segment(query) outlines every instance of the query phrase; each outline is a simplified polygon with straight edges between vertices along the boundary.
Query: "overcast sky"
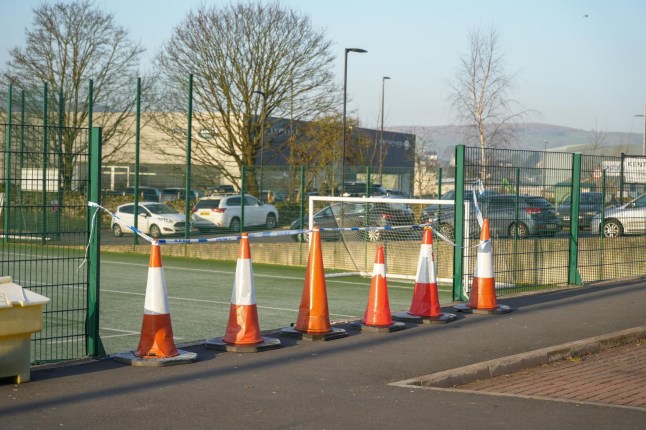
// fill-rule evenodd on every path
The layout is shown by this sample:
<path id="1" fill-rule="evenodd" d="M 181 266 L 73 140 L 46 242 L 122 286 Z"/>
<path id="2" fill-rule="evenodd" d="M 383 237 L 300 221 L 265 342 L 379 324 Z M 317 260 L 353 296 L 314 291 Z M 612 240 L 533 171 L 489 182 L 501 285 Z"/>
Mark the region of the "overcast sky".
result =
<path id="1" fill-rule="evenodd" d="M 344 48 L 363 48 L 369 52 L 364 54 L 351 53 L 348 59 L 348 111 L 359 117 L 364 127 L 378 127 L 383 76 L 392 77 L 385 84 L 385 126 L 418 125 L 444 125 L 452 123 L 452 116 L 448 106 L 449 82 L 459 63 L 459 58 L 468 52 L 467 36 L 470 30 L 477 26 L 487 28 L 493 25 L 497 29 L 509 73 L 518 73 L 513 95 L 525 108 L 537 111 L 533 121 L 591 130 L 643 133 L 644 119 L 634 115 L 643 114 L 646 101 L 646 0 L 640 0 L 468 0 L 283 0 L 282 4 L 308 15 L 316 27 L 324 29 L 334 48 L 337 57 L 335 69 L 338 83 L 342 85 Z M 115 14 L 116 21 L 130 31 L 131 38 L 142 43 L 151 57 L 190 10 L 202 4 L 227 5 L 230 0 L 97 0 L 96 5 Z M 0 65 L 5 66 L 10 48 L 23 45 L 24 29 L 32 24 L 32 11 L 42 0 L 0 1 Z"/>

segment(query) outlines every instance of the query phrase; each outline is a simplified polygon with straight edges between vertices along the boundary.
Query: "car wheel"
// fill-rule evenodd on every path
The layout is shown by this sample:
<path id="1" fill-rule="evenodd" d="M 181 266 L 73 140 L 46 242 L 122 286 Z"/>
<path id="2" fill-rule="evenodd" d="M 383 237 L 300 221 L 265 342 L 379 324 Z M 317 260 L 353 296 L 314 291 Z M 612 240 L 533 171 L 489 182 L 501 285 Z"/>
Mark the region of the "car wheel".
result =
<path id="1" fill-rule="evenodd" d="M 154 224 L 150 226 L 150 230 L 149 230 L 151 238 L 157 238 L 161 236 L 161 232 L 160 228 L 156 225 L 154 225 Z"/>
<path id="2" fill-rule="evenodd" d="M 518 223 L 517 226 L 517 231 L 518 237 L 528 237 L 529 235 L 529 229 L 526 225 L 522 223 Z M 509 228 L 508 231 L 508 235 L 512 237 L 516 235 L 516 224 L 512 224 Z"/>
<path id="3" fill-rule="evenodd" d="M 295 236 L 295 240 L 298 242 L 303 243 L 308 243 L 310 240 L 310 233 L 308 232 L 300 234 L 299 234 Z"/>
<path id="4" fill-rule="evenodd" d="M 364 233 L 366 234 L 366 239 L 371 242 L 378 242 L 381 236 L 381 231 L 379 230 L 368 230 Z"/>
<path id="5" fill-rule="evenodd" d="M 610 219 L 605 221 L 603 225 L 603 235 L 609 238 L 614 237 L 618 237 L 623 235 L 623 226 L 619 221 L 614 219 Z"/>
<path id="6" fill-rule="evenodd" d="M 240 219 L 238 218 L 232 218 L 230 222 L 229 228 L 233 231 L 238 232 L 240 231 L 240 224 L 241 226 Z"/>
<path id="7" fill-rule="evenodd" d="M 439 233 L 446 237 L 447 238 L 452 240 L 454 239 L 455 231 L 453 226 L 445 223 L 446 224 L 441 224 L 439 227 Z"/>
<path id="8" fill-rule="evenodd" d="M 276 225 L 276 216 L 272 213 L 271 213 L 267 215 L 265 227 L 267 228 L 265 229 L 273 229 Z"/>
<path id="9" fill-rule="evenodd" d="M 119 225 L 115 223 L 112 227 L 112 232 L 115 237 L 121 237 L 123 234 L 122 230 Z"/>

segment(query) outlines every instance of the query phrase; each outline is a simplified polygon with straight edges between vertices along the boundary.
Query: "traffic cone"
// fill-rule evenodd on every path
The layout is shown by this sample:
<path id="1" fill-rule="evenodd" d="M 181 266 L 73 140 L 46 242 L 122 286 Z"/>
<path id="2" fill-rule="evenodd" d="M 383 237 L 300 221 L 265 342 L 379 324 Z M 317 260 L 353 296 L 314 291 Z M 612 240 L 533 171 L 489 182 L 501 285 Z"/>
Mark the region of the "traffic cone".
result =
<path id="1" fill-rule="evenodd" d="M 418 264 L 412 302 L 409 311 L 396 313 L 393 318 L 400 321 L 432 324 L 441 324 L 450 322 L 458 319 L 455 314 L 447 313 L 443 313 L 440 306 L 434 259 L 432 233 L 431 228 L 425 228 L 423 235 Z"/>
<path id="2" fill-rule="evenodd" d="M 151 248 L 143 317 L 140 339 L 136 352 L 130 352 L 116 355 L 116 360 L 135 365 L 142 365 L 159 366 L 194 362 L 197 354 L 176 349 L 173 337 L 165 277 L 162 265 L 161 252 L 158 242 L 152 242 Z"/>
<path id="3" fill-rule="evenodd" d="M 205 347 L 232 352 L 258 352 L 264 350 L 277 348 L 281 345 L 278 339 L 261 336 L 258 320 L 250 247 L 247 233 L 242 233 L 238 255 L 228 323 L 224 337 L 209 339 L 205 341 Z"/>
<path id="4" fill-rule="evenodd" d="M 331 327 L 329 316 L 326 287 L 319 228 L 315 227 L 312 232 L 310 240 L 310 248 L 304 286 L 297 321 L 293 327 L 283 328 L 280 333 L 286 336 L 309 340 L 330 340 L 347 336 L 347 332 L 342 329 Z"/>
<path id="5" fill-rule="evenodd" d="M 366 311 L 362 320 L 349 324 L 352 328 L 363 331 L 382 332 L 392 332 L 404 329 L 406 325 L 400 322 L 393 322 L 389 302 L 387 286 L 386 270 L 383 246 L 378 246 L 373 271 L 370 291 Z"/>
<path id="6" fill-rule="evenodd" d="M 490 238 L 490 234 L 489 219 L 484 219 L 477 253 L 476 266 L 468 303 L 457 305 L 454 308 L 459 311 L 464 312 L 494 314 L 506 313 L 511 312 L 511 307 L 504 305 L 499 305 L 496 300 L 492 244 Z"/>

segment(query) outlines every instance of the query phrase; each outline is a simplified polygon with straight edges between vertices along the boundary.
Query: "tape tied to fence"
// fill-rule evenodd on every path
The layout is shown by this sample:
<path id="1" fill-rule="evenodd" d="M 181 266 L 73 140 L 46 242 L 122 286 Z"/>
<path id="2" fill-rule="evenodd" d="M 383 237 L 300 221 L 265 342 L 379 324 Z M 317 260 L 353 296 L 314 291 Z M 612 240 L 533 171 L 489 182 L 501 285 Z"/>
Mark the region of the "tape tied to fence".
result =
<path id="1" fill-rule="evenodd" d="M 151 243 L 166 244 L 191 244 L 236 241 L 240 240 L 242 236 L 238 235 L 225 236 L 212 238 L 188 238 L 166 239 L 155 239 L 147 235 L 135 227 L 127 223 L 117 215 L 103 206 L 93 202 L 88 202 L 88 206 L 103 210 L 115 219 L 119 220 L 128 228 L 146 240 Z M 486 244 L 488 241 L 467 247 L 457 244 L 434 228 L 429 224 L 423 224 L 402 226 L 346 227 L 319 228 L 319 232 L 370 231 L 392 231 L 406 229 L 420 230 L 419 229 L 429 228 L 433 231 L 435 235 L 448 244 L 454 247 L 465 248 L 471 248 Z M 267 231 L 252 233 L 248 233 L 246 237 L 253 238 L 261 238 L 309 234 L 313 231 L 309 229 L 296 229 L 298 230 Z M 98 209 L 94 215 L 91 225 L 90 236 L 90 240 L 86 248 L 86 257 L 81 266 L 85 263 L 93 231 L 95 227 L 94 218 L 98 212 Z"/>

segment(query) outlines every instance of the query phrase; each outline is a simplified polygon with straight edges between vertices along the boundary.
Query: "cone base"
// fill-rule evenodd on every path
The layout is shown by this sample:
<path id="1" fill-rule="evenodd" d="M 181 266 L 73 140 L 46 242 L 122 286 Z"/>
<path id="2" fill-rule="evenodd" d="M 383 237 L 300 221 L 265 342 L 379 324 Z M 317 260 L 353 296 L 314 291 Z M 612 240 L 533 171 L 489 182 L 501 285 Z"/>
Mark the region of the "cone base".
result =
<path id="1" fill-rule="evenodd" d="M 113 356 L 114 360 L 126 364 L 144 367 L 161 367 L 184 364 L 192 363 L 197 360 L 197 354 L 195 353 L 177 349 L 179 355 L 165 358 L 156 358 L 152 357 L 146 358 L 136 356 L 134 351 L 119 353 Z"/>
<path id="2" fill-rule="evenodd" d="M 419 316 L 411 314 L 408 312 L 404 311 L 397 313 L 393 314 L 393 319 L 399 321 L 416 323 L 431 324 L 445 324 L 454 321 L 458 319 L 457 315 L 449 313 L 443 313 L 439 315 L 435 316 Z"/>
<path id="3" fill-rule="evenodd" d="M 327 332 L 323 333 L 309 333 L 297 330 L 292 327 L 287 327 L 280 330 L 282 336 L 304 340 L 315 341 L 326 341 L 346 337 L 349 335 L 344 329 L 334 328 Z"/>
<path id="4" fill-rule="evenodd" d="M 361 321 L 356 321 L 349 324 L 351 329 L 357 330 L 362 332 L 383 333 L 389 333 L 402 330 L 406 328 L 405 324 L 401 322 L 394 322 L 391 324 L 382 326 L 370 325 L 366 324 Z"/>
<path id="5" fill-rule="evenodd" d="M 487 315 L 503 314 L 511 312 L 513 309 L 506 305 L 498 305 L 494 308 L 488 309 L 481 309 L 469 307 L 466 303 L 453 306 L 453 309 L 459 312 L 477 314 L 489 314 Z"/>
<path id="6" fill-rule="evenodd" d="M 262 342 L 253 344 L 241 345 L 237 345 L 225 342 L 223 337 L 208 339 L 205 342 L 205 347 L 212 349 L 229 352 L 244 353 L 253 353 L 267 350 L 276 349 L 281 347 L 281 343 L 279 339 L 262 336 Z"/>

